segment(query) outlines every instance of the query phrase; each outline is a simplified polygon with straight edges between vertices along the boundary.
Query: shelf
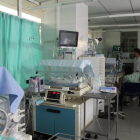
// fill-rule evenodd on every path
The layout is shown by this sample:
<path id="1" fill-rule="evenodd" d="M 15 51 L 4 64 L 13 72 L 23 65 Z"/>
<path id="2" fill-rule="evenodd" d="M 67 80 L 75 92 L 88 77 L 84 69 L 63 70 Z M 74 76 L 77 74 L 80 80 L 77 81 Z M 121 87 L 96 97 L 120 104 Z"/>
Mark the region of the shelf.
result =
<path id="1" fill-rule="evenodd" d="M 87 94 L 83 95 L 84 98 L 89 98 L 100 99 L 107 100 L 111 100 L 116 96 L 118 96 L 116 95 L 120 92 L 118 90 L 117 93 L 109 93 L 101 92 L 97 92 L 97 93 L 93 91 L 92 91 Z"/>
<path id="2" fill-rule="evenodd" d="M 108 136 L 108 119 L 102 119 L 100 118 L 96 119 L 94 118 L 92 123 L 93 124 L 89 125 L 90 126 L 86 128 L 85 131 L 87 133 L 99 135 L 106 136 Z M 110 131 L 111 131 L 115 124 L 115 121 L 114 120 L 110 120 Z"/>

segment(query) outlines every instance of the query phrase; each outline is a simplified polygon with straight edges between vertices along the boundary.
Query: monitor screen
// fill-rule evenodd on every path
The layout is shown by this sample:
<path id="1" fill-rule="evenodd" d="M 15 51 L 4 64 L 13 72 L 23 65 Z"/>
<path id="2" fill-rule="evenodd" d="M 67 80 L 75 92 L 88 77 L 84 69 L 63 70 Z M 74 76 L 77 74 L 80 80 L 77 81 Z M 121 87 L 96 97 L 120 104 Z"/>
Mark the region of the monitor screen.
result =
<path id="1" fill-rule="evenodd" d="M 44 80 L 41 80 L 41 85 L 45 84 L 44 83 Z"/>
<path id="2" fill-rule="evenodd" d="M 116 45 L 113 46 L 113 51 L 116 52 L 120 52 L 121 51 L 121 47 Z"/>
<path id="3" fill-rule="evenodd" d="M 78 35 L 79 33 L 78 32 L 68 31 L 60 30 L 59 33 L 59 46 L 75 47 L 79 46 L 78 45 Z"/>

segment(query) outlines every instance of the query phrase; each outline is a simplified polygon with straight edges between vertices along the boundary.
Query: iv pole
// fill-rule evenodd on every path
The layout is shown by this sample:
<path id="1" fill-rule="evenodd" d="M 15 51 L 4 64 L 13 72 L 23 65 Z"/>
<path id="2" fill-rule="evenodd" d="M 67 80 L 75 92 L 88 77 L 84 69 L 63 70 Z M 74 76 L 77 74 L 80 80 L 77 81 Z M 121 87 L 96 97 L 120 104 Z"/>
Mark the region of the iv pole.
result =
<path id="1" fill-rule="evenodd" d="M 32 72 L 32 41 L 34 38 L 34 36 L 33 36 L 29 38 L 29 42 L 31 39 L 31 77 L 33 77 Z"/>

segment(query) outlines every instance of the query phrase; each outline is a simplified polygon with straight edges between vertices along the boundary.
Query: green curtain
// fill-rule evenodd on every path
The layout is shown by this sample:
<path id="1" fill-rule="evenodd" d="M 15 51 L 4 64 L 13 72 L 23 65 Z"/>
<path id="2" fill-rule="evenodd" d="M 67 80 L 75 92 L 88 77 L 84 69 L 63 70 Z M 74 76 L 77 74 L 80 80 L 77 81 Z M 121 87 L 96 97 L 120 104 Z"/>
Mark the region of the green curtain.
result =
<path id="1" fill-rule="evenodd" d="M 35 76 L 35 71 L 39 61 L 42 60 L 42 52 L 40 44 L 40 33 L 39 35 L 40 24 L 23 19 L 21 19 L 15 16 L 10 15 L 0 12 L 0 66 L 2 66 L 6 67 L 11 74 L 19 84 L 22 88 L 27 88 L 28 86 L 25 82 L 25 80 L 27 80 L 32 76 Z M 31 40 L 28 39 L 31 37 L 34 36 L 34 38 L 32 41 L 32 72 L 33 74 L 31 75 Z"/>

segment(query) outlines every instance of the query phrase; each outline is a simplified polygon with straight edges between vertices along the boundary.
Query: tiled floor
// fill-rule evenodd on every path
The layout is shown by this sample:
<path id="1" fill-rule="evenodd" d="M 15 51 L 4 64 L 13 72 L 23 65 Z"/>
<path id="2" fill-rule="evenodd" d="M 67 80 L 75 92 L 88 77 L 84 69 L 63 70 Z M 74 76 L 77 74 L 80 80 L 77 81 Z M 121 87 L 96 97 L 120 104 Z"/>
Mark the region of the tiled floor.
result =
<path id="1" fill-rule="evenodd" d="M 138 102 L 136 101 L 131 101 L 130 105 L 128 106 L 123 106 L 123 110 L 125 114 L 125 118 L 123 121 L 120 117 L 119 119 L 118 126 L 119 124 L 118 129 L 118 136 L 119 140 L 140 140 L 140 107 L 138 107 Z M 115 140 L 115 126 L 111 132 L 110 140 Z M 101 137 L 99 136 L 98 140 L 107 140 L 107 138 L 103 137 Z"/>

